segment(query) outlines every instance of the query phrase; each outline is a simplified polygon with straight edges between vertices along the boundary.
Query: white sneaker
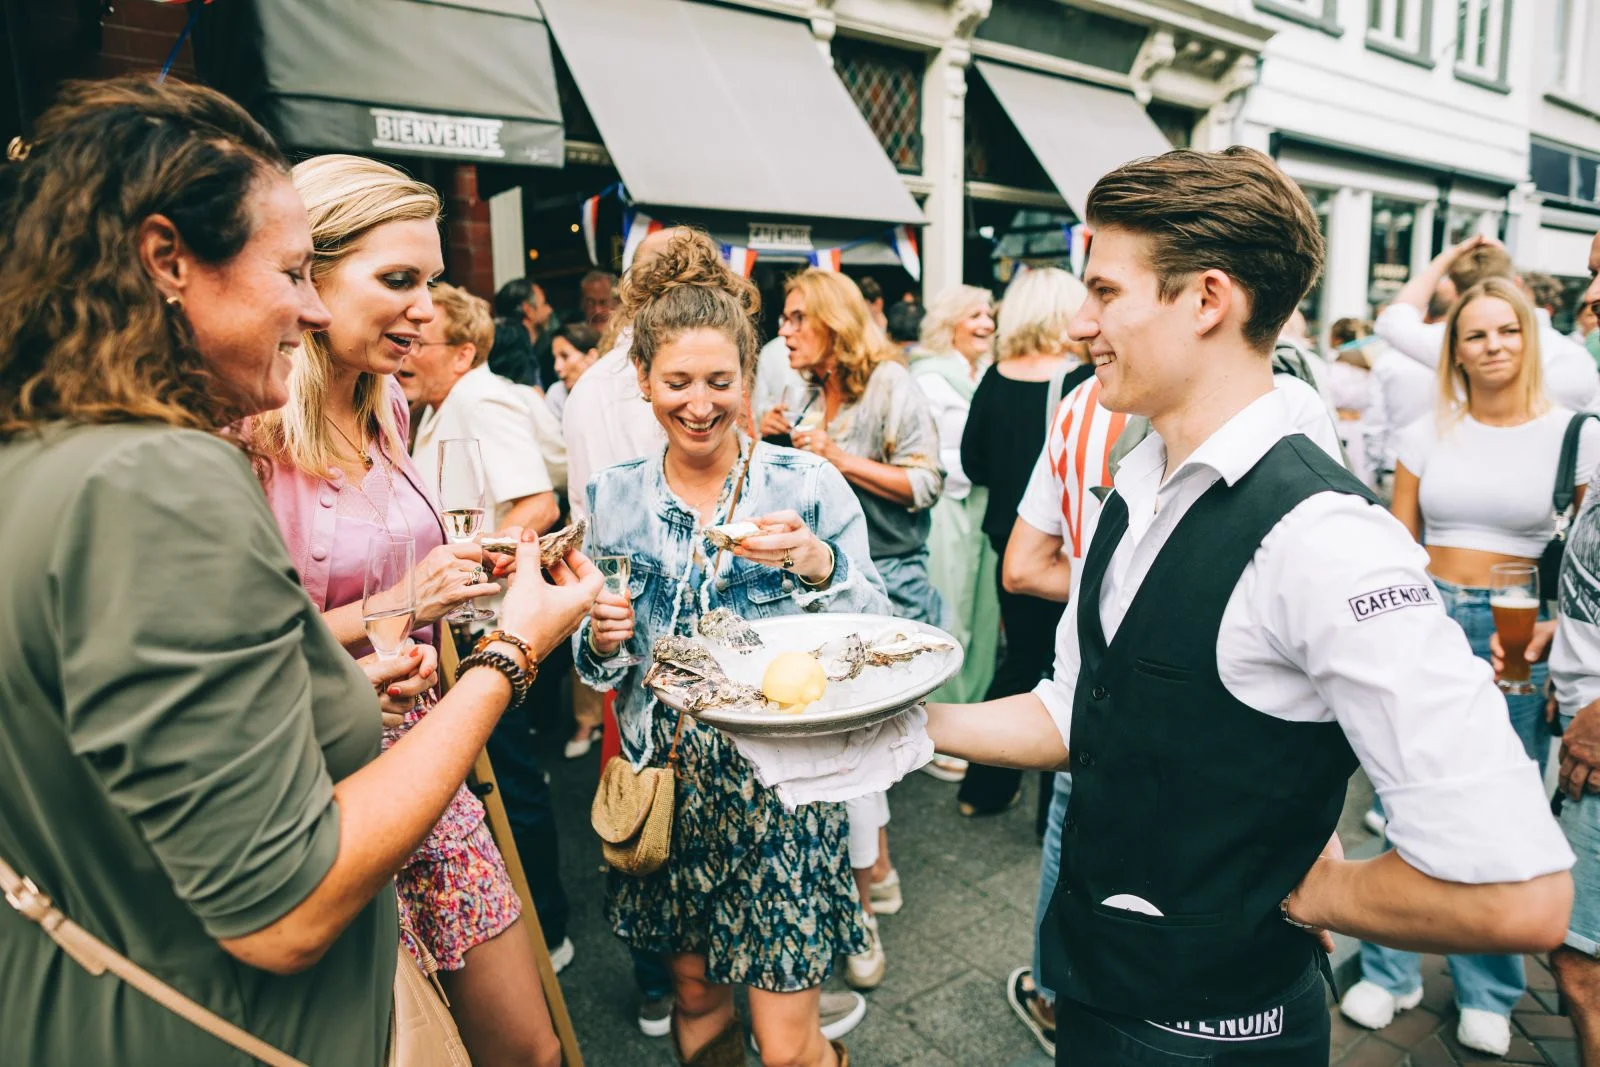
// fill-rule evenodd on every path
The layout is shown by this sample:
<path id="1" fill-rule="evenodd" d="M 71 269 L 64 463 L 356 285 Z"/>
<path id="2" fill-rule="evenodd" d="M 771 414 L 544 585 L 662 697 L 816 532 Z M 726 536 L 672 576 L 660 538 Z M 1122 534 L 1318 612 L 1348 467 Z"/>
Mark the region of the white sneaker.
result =
<path id="1" fill-rule="evenodd" d="M 886 957 L 880 940 L 876 918 L 871 915 L 865 915 L 864 920 L 869 936 L 869 945 L 861 953 L 846 957 L 845 982 L 856 990 L 872 990 L 882 983 L 886 969 Z"/>
<path id="2" fill-rule="evenodd" d="M 832 992 L 824 990 L 819 997 L 819 1019 L 821 1031 L 824 1037 L 832 1042 L 849 1034 L 863 1019 L 867 1010 L 866 1000 L 861 994 L 853 992 Z M 760 1049 L 753 1029 L 749 1036 L 750 1049 L 759 1055 Z"/>
<path id="3" fill-rule="evenodd" d="M 1376 1030 L 1385 1028 L 1392 1022 L 1396 1013 L 1416 1007 L 1421 1001 L 1424 992 L 1420 986 L 1415 990 L 1397 997 L 1375 983 L 1364 979 L 1349 989 L 1339 1004 L 1340 1011 L 1347 1019 L 1365 1028 Z"/>
<path id="4" fill-rule="evenodd" d="M 919 768 L 925 773 L 941 781 L 952 783 L 960 783 L 965 777 L 969 761 L 958 758 L 935 754 L 933 760 Z"/>
<path id="5" fill-rule="evenodd" d="M 1465 1047 L 1496 1056 L 1504 1056 L 1509 1050 L 1511 1035 L 1509 1018 L 1494 1012 L 1480 1009 L 1461 1009 L 1456 1039 Z"/>
<path id="6" fill-rule="evenodd" d="M 595 728 L 583 736 L 571 739 L 566 742 L 563 752 L 564 758 L 568 760 L 575 760 L 587 755 L 595 743 L 601 739 L 601 729 Z"/>
<path id="7" fill-rule="evenodd" d="M 1363 816 L 1363 823 L 1370 832 L 1381 838 L 1386 836 L 1386 817 L 1374 809 L 1369 808 Z"/>
<path id="8" fill-rule="evenodd" d="M 882 881 L 869 883 L 869 901 L 874 915 L 894 915 L 902 910 L 904 902 L 897 870 L 892 868 Z"/>
<path id="9" fill-rule="evenodd" d="M 575 959 L 575 948 L 569 936 L 563 940 L 560 944 L 550 951 L 550 958 L 553 969 L 556 974 L 560 974 Z"/>

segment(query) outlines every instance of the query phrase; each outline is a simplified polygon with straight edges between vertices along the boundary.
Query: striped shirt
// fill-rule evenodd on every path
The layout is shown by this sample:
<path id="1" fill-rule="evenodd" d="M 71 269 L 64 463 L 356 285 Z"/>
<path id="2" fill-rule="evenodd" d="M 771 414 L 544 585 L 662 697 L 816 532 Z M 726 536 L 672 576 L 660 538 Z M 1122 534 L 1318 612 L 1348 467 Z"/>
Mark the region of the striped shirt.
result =
<path id="1" fill-rule="evenodd" d="M 1091 377 L 1074 388 L 1062 401 L 1017 511 L 1020 518 L 1042 533 L 1062 539 L 1063 549 L 1075 563 L 1082 559 L 1088 548 L 1100 512 L 1101 502 L 1091 489 L 1111 486 L 1110 456 L 1114 445 L 1128 422 L 1128 415 L 1109 411 L 1098 403 L 1101 392 L 1099 380 Z M 1274 383 L 1283 396 L 1294 427 L 1342 463 L 1340 448 L 1331 414 L 1315 388 L 1288 374 L 1275 374 Z M 1074 581 L 1079 568 L 1073 567 Z"/>
<path id="2" fill-rule="evenodd" d="M 1099 405 L 1100 381 L 1091 377 L 1074 388 L 1061 402 L 1018 509 L 1019 517 L 1043 533 L 1062 538 L 1063 547 L 1075 561 L 1085 554 L 1101 504 L 1089 488 L 1112 485 L 1109 467 L 1110 453 L 1128 418 L 1126 414 L 1112 412 Z"/>

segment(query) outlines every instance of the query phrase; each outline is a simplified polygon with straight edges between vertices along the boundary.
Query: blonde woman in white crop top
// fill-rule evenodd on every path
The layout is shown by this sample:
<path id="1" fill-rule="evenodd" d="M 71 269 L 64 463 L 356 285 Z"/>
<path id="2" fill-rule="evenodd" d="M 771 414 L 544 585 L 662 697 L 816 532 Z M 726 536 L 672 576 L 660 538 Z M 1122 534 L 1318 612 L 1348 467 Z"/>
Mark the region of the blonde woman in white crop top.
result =
<path id="1" fill-rule="evenodd" d="M 1439 368 L 1437 411 L 1410 425 L 1400 436 L 1391 510 L 1427 550 L 1437 595 L 1479 656 L 1488 660 L 1493 623 L 1488 599 L 1492 565 L 1509 562 L 1537 563 L 1554 531 L 1552 499 L 1561 447 L 1572 412 L 1550 405 L 1542 387 L 1538 329 L 1532 308 L 1513 282 L 1495 279 L 1470 288 L 1450 311 Z M 1472 1048 L 1504 1054 L 1510 1035 L 1509 1016 L 1525 987 L 1522 956 L 1450 957 L 1461 1021 L 1457 1037 Z M 1361 947 L 1362 980 L 1342 999 L 1341 1012 L 1363 1026 L 1383 1026 L 1396 1012 L 1416 1005 L 1421 992 L 1419 956 L 1364 943 Z M 1529 755 L 1543 768 L 1549 747 L 1541 695 L 1506 697 L 1511 722 Z M 1600 424 L 1590 419 L 1580 433 L 1578 493 L 1600 457 Z M 1536 664 L 1533 682 L 1542 691 L 1546 666 Z"/>

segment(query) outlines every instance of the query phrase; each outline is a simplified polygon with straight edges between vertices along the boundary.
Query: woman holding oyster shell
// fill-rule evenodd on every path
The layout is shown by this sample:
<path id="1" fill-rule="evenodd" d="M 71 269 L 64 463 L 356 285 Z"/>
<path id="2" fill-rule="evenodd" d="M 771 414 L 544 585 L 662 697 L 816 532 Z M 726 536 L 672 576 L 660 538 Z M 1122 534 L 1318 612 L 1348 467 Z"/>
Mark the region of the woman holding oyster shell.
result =
<path id="1" fill-rule="evenodd" d="M 625 641 L 644 647 L 695 634 L 703 618 L 725 608 L 746 619 L 824 610 L 886 614 L 890 606 L 869 555 L 866 522 L 849 485 L 835 468 L 813 455 L 750 441 L 736 426 L 756 369 L 755 287 L 718 265 L 716 278 L 705 274 L 704 233 L 683 232 L 652 263 L 629 274 L 623 300 L 637 306 L 631 352 L 642 391 L 668 436 L 664 451 L 604 470 L 588 485 L 589 553 L 632 558 L 629 598 L 604 593 L 574 640 L 579 675 L 593 689 L 615 689 L 624 756 L 637 768 L 665 766 L 675 738 L 681 762 L 670 855 L 663 867 L 647 876 L 610 875 L 607 912 L 616 933 L 634 948 L 668 954 L 675 984 L 674 1052 L 684 1064 L 743 1064 L 743 1038 L 734 1010 L 732 985 L 747 985 L 753 1028 L 766 1062 L 826 1067 L 849 1064 L 843 1046 L 824 1038 L 819 1023 L 820 988 L 838 954 L 860 952 L 868 940 L 848 860 L 845 805 L 819 802 L 788 811 L 726 736 L 677 713 L 660 704 L 643 684 L 646 665 L 606 666 Z"/>

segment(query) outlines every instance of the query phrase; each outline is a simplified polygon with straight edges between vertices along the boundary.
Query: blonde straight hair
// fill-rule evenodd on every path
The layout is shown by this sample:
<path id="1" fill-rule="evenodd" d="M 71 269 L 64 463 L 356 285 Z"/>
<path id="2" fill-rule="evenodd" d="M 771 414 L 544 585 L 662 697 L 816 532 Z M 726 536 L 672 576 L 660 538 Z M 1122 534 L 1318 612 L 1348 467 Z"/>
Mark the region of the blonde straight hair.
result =
<path id="1" fill-rule="evenodd" d="M 1478 299 L 1497 298 L 1512 306 L 1522 333 L 1522 361 L 1517 384 L 1525 408 L 1530 417 L 1544 413 L 1550 406 L 1544 392 L 1538 323 L 1532 305 L 1516 283 L 1508 278 L 1491 277 L 1480 282 L 1463 293 L 1448 313 L 1442 353 L 1438 368 L 1438 386 L 1437 409 L 1439 427 L 1445 427 L 1469 412 L 1470 404 L 1470 383 L 1455 357 L 1459 336 L 1459 319 L 1466 307 Z"/>
<path id="2" fill-rule="evenodd" d="M 1086 298 L 1087 292 L 1082 282 L 1069 272 L 1056 267 L 1030 268 L 1018 274 L 1006 288 L 999 314 L 995 344 L 995 362 L 1033 354 L 1053 355 L 1068 354 L 1079 360 L 1086 358 L 1086 348 L 1070 339 L 1067 328 Z"/>
<path id="3" fill-rule="evenodd" d="M 315 253 L 311 276 L 319 288 L 331 272 L 377 227 L 396 221 L 438 221 L 443 207 L 435 189 L 382 162 L 352 155 L 332 154 L 310 158 L 292 169 L 293 182 L 306 204 Z M 325 416 L 332 358 L 326 332 L 307 332 L 295 357 L 289 380 L 289 400 L 281 410 L 261 415 L 251 436 L 265 453 L 315 476 L 327 474 L 336 452 Z M 355 386 L 354 405 L 359 425 L 392 456 L 406 451 L 387 393 L 388 377 L 362 371 Z"/>
<path id="4" fill-rule="evenodd" d="M 953 351 L 953 338 L 956 326 L 971 313 L 980 307 L 993 312 L 995 299 L 988 289 L 958 283 L 943 290 L 930 301 L 920 329 L 920 344 L 933 353 L 945 354 Z"/>

